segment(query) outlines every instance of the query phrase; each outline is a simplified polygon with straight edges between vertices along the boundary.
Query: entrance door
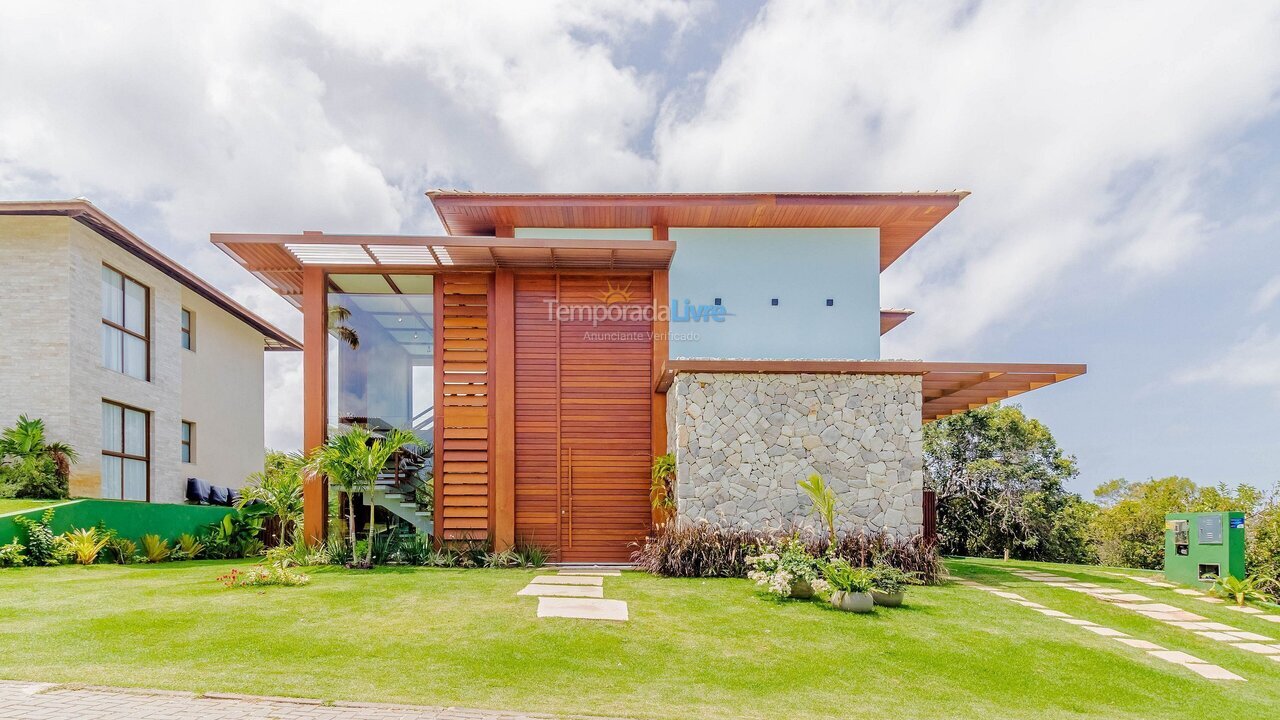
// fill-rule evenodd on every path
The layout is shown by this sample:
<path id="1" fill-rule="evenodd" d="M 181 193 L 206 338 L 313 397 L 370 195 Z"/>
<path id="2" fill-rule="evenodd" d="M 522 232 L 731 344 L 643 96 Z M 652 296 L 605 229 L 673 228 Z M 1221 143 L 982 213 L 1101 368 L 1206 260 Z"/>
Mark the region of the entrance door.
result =
<path id="1" fill-rule="evenodd" d="M 516 283 L 516 536 L 542 542 L 552 538 L 561 562 L 627 562 L 630 558 L 631 544 L 643 538 L 650 528 L 649 480 L 651 416 L 652 325 L 637 309 L 653 305 L 651 275 L 519 276 Z"/>

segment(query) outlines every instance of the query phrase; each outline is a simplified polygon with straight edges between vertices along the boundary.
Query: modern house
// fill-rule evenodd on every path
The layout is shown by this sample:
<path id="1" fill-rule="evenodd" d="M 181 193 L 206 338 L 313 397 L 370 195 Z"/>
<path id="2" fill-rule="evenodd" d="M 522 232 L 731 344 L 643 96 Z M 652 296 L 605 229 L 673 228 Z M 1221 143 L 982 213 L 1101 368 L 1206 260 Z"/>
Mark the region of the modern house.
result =
<path id="1" fill-rule="evenodd" d="M 227 487 L 239 487 L 248 474 L 262 469 L 264 450 L 263 350 L 301 350 L 301 344 L 151 247 L 86 200 L 50 202 L 0 202 L 0 396 L 0 424 L 10 424 L 21 414 L 44 420 L 51 437 L 70 443 L 81 456 L 70 477 L 71 496 L 181 503 L 187 478 L 196 477 Z"/>
<path id="2" fill-rule="evenodd" d="M 922 423 L 1085 373 L 1084 365 L 961 363 L 880 360 L 879 338 L 911 313 L 879 307 L 879 274 L 957 207 L 967 193 L 851 194 L 497 194 L 441 191 L 428 193 L 448 236 L 213 234 L 212 241 L 304 312 L 304 444 L 320 445 L 329 426 L 357 423 L 429 432 L 435 445 L 434 527 L 439 538 L 492 537 L 499 547 L 524 540 L 553 548 L 559 561 L 623 561 L 652 526 L 649 469 L 653 456 L 673 451 L 677 461 L 677 519 L 762 527 L 807 521 L 796 483 L 816 470 L 836 489 L 846 526 L 905 535 L 920 533 L 924 521 Z M 306 487 L 306 528 L 311 537 L 323 536 L 328 489 L 320 478 Z"/>

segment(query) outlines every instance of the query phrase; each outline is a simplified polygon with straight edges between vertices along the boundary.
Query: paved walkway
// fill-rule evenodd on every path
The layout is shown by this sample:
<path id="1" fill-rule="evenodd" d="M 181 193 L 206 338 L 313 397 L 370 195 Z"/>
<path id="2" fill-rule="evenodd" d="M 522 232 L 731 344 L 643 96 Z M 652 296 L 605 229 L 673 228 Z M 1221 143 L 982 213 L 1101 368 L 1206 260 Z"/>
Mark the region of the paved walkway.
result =
<path id="1" fill-rule="evenodd" d="M 0 681 L 0 719 L 45 720 L 546 720 L 560 716 L 452 708 L 359 703 L 341 703 L 325 704 L 317 700 L 274 698 L 234 695 L 208 694 L 201 696 L 190 693 L 91 687 L 79 688 L 42 683 Z"/>
<path id="2" fill-rule="evenodd" d="M 518 596 L 538 596 L 537 616 L 541 618 L 552 617 L 597 620 L 628 621 L 629 611 L 626 601 L 604 599 L 604 578 L 621 576 L 617 568 L 587 566 L 561 568 L 556 575 L 541 575 L 534 578 L 528 586 L 518 592 Z"/>

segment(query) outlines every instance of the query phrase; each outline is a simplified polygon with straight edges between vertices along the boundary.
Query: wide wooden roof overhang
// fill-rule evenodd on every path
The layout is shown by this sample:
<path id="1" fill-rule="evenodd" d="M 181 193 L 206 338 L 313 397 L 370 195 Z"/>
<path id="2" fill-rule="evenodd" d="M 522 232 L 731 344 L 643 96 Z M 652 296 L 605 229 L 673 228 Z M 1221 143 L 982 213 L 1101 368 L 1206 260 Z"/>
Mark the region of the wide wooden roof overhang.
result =
<path id="1" fill-rule="evenodd" d="M 880 268 L 885 269 L 945 217 L 969 194 L 965 191 L 902 193 L 728 193 L 514 194 L 437 190 L 427 193 L 447 233 L 471 236 L 486 236 L 521 227 L 536 228 L 639 228 L 643 227 L 774 228 L 814 227 L 835 228 L 880 228 Z"/>
<path id="2" fill-rule="evenodd" d="M 926 422 L 973 409 L 1087 373 L 1085 364 L 968 363 L 962 362 L 808 360 L 667 360 L 655 382 L 655 391 L 666 393 L 678 373 L 705 373 L 902 374 L 922 376 L 923 388 L 922 418 Z"/>
<path id="3" fill-rule="evenodd" d="M 213 233 L 210 240 L 277 293 L 300 308 L 304 266 L 320 266 L 332 273 L 410 274 L 427 272 L 492 270 L 497 268 L 531 269 L 639 271 L 669 268 L 676 243 L 581 239 L 554 239 L 434 236 L 346 235 L 307 232 L 299 234 L 261 234 Z"/>

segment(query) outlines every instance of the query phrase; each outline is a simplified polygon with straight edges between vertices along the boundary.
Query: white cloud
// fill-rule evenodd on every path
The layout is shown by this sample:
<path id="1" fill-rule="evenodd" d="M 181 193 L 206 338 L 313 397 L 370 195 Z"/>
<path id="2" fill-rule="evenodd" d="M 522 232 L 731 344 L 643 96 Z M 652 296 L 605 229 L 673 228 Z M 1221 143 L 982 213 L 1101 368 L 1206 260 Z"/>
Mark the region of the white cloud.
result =
<path id="1" fill-rule="evenodd" d="M 1254 300 L 1251 308 L 1254 313 L 1260 313 L 1270 308 L 1280 296 L 1280 275 L 1276 275 L 1261 286 L 1254 296 Z"/>
<path id="2" fill-rule="evenodd" d="M 677 189 L 755 189 L 916 190 L 968 188 L 975 194 L 902 264 L 885 275 L 885 303 L 919 309 L 914 321 L 887 338 L 895 355 L 920 356 L 965 349 L 992 324 L 1018 321 L 1037 297 L 1054 289 L 1063 272 L 1083 266 L 1122 273 L 1139 280 L 1165 273 L 1197 252 L 1208 228 L 1195 199 L 1204 169 L 1253 121 L 1272 111 L 1280 78 L 1280 11 L 1273 5 L 1246 2 L 1223 14 L 1211 5 L 1158 2 L 1092 4 L 954 3 L 949 5 L 777 2 L 745 34 L 691 102 L 688 91 L 664 106 L 657 137 L 660 184 Z"/>
<path id="3" fill-rule="evenodd" d="M 1258 327 L 1247 337 L 1219 352 L 1216 358 L 1175 374 L 1174 380 L 1181 383 L 1216 383 L 1227 387 L 1246 388 L 1264 388 L 1280 393 L 1280 333 L 1273 333 L 1266 325 Z"/>

